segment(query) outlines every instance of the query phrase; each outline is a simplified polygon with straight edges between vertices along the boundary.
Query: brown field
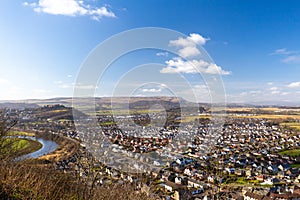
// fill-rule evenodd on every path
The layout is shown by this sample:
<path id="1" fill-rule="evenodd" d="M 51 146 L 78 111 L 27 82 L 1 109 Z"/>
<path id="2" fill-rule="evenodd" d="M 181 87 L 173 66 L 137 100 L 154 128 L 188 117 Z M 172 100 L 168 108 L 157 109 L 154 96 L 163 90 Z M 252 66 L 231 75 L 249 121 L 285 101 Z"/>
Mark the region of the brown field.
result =
<path id="1" fill-rule="evenodd" d="M 300 108 L 287 108 L 271 107 L 262 107 L 258 108 L 252 107 L 244 107 L 236 108 L 232 107 L 234 108 L 226 108 L 226 111 L 237 112 L 245 112 L 255 110 L 274 112 L 294 112 L 298 114 L 299 112 L 300 114 Z"/>
<path id="2" fill-rule="evenodd" d="M 74 154 L 78 151 L 79 145 L 75 140 L 67 138 L 64 138 L 57 141 L 56 141 L 58 144 L 59 145 L 57 149 L 53 152 L 44 156 L 38 158 L 38 160 L 43 160 L 54 161 L 56 162 L 61 160 L 66 159 Z"/>
<path id="3" fill-rule="evenodd" d="M 297 130 L 300 131 L 300 123 L 298 122 L 299 123 L 295 122 L 292 122 L 288 123 L 282 123 L 279 125 L 284 126 L 288 126 L 289 127 Z"/>
<path id="4" fill-rule="evenodd" d="M 247 116 L 241 115 L 231 115 L 232 117 L 239 118 L 253 118 L 264 119 L 262 118 L 267 119 L 294 119 L 298 120 L 300 119 L 300 115 L 283 115 L 273 114 L 275 115 L 269 114 L 260 114 L 258 115 L 245 115 Z"/>

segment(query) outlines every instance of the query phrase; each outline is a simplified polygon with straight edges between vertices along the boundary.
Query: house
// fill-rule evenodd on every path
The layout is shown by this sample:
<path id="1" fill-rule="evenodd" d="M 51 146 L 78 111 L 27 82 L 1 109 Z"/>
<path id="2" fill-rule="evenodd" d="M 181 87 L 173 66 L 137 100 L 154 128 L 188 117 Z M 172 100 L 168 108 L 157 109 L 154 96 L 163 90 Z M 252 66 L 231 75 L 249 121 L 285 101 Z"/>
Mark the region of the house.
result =
<path id="1" fill-rule="evenodd" d="M 277 177 L 282 178 L 286 177 L 285 176 L 285 172 L 284 171 L 280 171 L 277 173 Z"/>
<path id="2" fill-rule="evenodd" d="M 238 176 L 245 176 L 246 174 L 245 170 L 239 169 L 237 169 L 237 171 L 236 169 L 234 173 Z"/>
<path id="3" fill-rule="evenodd" d="M 105 170 L 106 173 L 110 175 L 112 174 L 112 168 L 111 167 L 107 167 Z"/>
<path id="4" fill-rule="evenodd" d="M 287 170 L 286 173 L 288 175 L 291 177 L 297 177 L 299 174 L 299 169 L 297 168 L 291 168 Z"/>
<path id="5" fill-rule="evenodd" d="M 275 165 L 269 165 L 267 168 L 270 172 L 275 173 L 279 172 L 278 171 L 278 167 Z"/>
<path id="6" fill-rule="evenodd" d="M 189 168 L 185 168 L 184 172 L 183 173 L 189 176 L 193 175 L 192 174 L 191 170 Z"/>
<path id="7" fill-rule="evenodd" d="M 168 176 L 167 180 L 174 183 L 176 178 L 178 177 L 173 173 L 172 173 Z"/>
<path id="8" fill-rule="evenodd" d="M 184 200 L 192 198 L 192 194 L 189 190 L 183 189 L 177 189 L 179 190 L 175 190 L 174 195 L 174 199 L 177 200 Z"/>
<path id="9" fill-rule="evenodd" d="M 279 194 L 273 193 L 271 192 L 269 196 L 271 196 L 269 197 L 273 199 L 288 200 L 298 200 L 300 199 L 300 195 L 299 194 L 295 194 L 289 193 Z"/>
<path id="10" fill-rule="evenodd" d="M 171 192 L 178 189 L 180 187 L 178 185 L 172 182 L 168 181 L 167 181 L 164 183 L 159 184 L 160 186 Z"/>
<path id="11" fill-rule="evenodd" d="M 195 188 L 200 188 L 201 187 L 201 183 L 194 179 L 190 179 L 189 177 L 188 182 L 188 186 Z"/>
<path id="12" fill-rule="evenodd" d="M 253 169 L 247 169 L 245 173 L 245 174 L 247 177 L 251 177 L 253 175 L 252 170 Z"/>
<path id="13" fill-rule="evenodd" d="M 173 187 L 167 184 L 163 183 L 161 183 L 160 186 L 171 192 L 173 191 Z"/>
<path id="14" fill-rule="evenodd" d="M 300 175 L 299 175 L 295 178 L 295 182 L 299 183 L 300 181 Z"/>
<path id="15" fill-rule="evenodd" d="M 214 181 L 214 177 L 210 176 L 207 177 L 208 182 L 213 183 Z"/>
<path id="16" fill-rule="evenodd" d="M 280 164 L 278 167 L 278 169 L 282 171 L 286 171 L 290 169 L 290 167 L 291 169 L 290 164 L 286 163 L 284 164 Z"/>
<path id="17" fill-rule="evenodd" d="M 225 171 L 231 174 L 234 174 L 235 170 L 235 168 L 225 168 Z"/>
<path id="18" fill-rule="evenodd" d="M 175 179 L 175 183 L 177 184 L 184 185 L 188 185 L 188 181 L 187 177 L 181 176 L 177 176 Z"/>
<path id="19" fill-rule="evenodd" d="M 128 178 L 127 179 L 132 183 L 138 182 L 137 181 L 137 177 L 129 175 L 128 174 Z"/>
<path id="20" fill-rule="evenodd" d="M 181 184 L 181 177 L 175 177 L 175 183 L 177 184 Z"/>
<path id="21" fill-rule="evenodd" d="M 202 193 L 203 193 L 204 190 L 201 188 L 200 189 L 194 190 L 192 191 L 192 195 L 196 195 Z"/>
<path id="22" fill-rule="evenodd" d="M 256 180 L 260 181 L 264 181 L 265 177 L 263 174 L 261 174 L 255 177 L 256 179 Z"/>
<path id="23" fill-rule="evenodd" d="M 263 196 L 250 192 L 246 192 L 244 195 L 244 200 L 260 200 L 264 197 Z"/>
<path id="24" fill-rule="evenodd" d="M 276 178 L 270 178 L 266 179 L 263 183 L 260 184 L 263 185 L 271 185 L 280 183 L 280 180 Z"/>

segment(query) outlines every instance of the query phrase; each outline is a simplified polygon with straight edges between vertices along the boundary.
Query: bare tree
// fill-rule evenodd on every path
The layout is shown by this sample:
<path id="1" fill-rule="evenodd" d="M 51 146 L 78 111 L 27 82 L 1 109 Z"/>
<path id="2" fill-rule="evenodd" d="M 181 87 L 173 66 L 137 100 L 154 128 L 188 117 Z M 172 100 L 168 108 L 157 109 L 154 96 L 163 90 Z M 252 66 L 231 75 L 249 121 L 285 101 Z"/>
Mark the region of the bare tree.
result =
<path id="1" fill-rule="evenodd" d="M 7 147 L 11 146 L 11 144 L 9 142 L 5 141 L 7 134 L 11 128 L 15 126 L 17 123 L 17 119 L 10 116 L 6 110 L 0 110 L 0 160 L 2 160 L 5 158 L 9 157 L 7 150 Z"/>
<path id="2" fill-rule="evenodd" d="M 17 119 L 10 117 L 8 113 L 6 113 L 6 110 L 0 110 L 0 139 L 2 139 L 5 135 L 6 137 L 6 135 L 10 129 L 16 125 L 17 121 Z"/>

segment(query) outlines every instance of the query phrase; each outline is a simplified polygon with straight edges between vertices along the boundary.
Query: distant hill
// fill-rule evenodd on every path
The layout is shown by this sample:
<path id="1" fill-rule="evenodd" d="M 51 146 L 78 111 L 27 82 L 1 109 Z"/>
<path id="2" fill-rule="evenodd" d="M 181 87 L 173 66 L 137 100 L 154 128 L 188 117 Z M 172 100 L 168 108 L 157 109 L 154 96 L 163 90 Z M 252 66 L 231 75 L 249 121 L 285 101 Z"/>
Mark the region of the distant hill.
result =
<path id="1" fill-rule="evenodd" d="M 15 109 L 20 109 L 33 108 L 37 108 L 41 107 L 37 104 L 33 103 L 12 103 L 9 102 L 5 103 L 0 103 L 0 109 L 8 108 Z"/>
<path id="2" fill-rule="evenodd" d="M 57 120 L 73 120 L 73 114 L 75 113 L 77 117 L 81 117 L 86 118 L 87 116 L 81 112 L 75 109 L 75 110 L 70 107 L 66 107 L 63 105 L 55 104 L 57 105 L 49 105 L 37 108 L 39 109 L 33 109 L 33 114 L 38 117 L 42 119 Z"/>
<path id="3" fill-rule="evenodd" d="M 34 108 L 47 105 L 55 105 L 59 104 L 68 107 L 72 107 L 73 101 L 77 104 L 76 105 L 84 106 L 88 105 L 88 101 L 95 101 L 96 109 L 103 109 L 111 107 L 111 102 L 116 109 L 120 108 L 128 108 L 128 104 L 131 108 L 144 107 L 148 107 L 155 104 L 158 104 L 168 108 L 180 105 L 182 107 L 211 107 L 211 104 L 207 103 L 200 103 L 190 102 L 179 97 L 159 96 L 155 97 L 107 97 L 85 98 L 81 98 L 63 97 L 47 99 L 36 99 L 20 100 L 4 101 L 0 101 L 0 108 Z M 272 106 L 273 107 L 300 107 L 300 103 L 279 102 L 251 102 L 247 103 L 227 103 L 226 107 L 251 107 L 255 108 Z M 217 104 L 213 105 L 217 107 Z"/>

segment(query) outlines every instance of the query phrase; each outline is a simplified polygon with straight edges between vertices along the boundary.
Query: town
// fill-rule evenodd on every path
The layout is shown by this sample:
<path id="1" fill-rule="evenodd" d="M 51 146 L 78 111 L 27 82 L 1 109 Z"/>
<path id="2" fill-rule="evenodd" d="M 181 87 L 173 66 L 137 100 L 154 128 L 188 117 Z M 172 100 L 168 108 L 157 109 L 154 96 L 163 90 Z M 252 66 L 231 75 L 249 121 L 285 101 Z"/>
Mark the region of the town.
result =
<path id="1" fill-rule="evenodd" d="M 69 148 L 70 152 L 62 157 L 43 156 L 49 162 L 53 162 L 58 170 L 68 174 L 77 174 L 84 180 L 88 182 L 93 178 L 91 184 L 97 185 L 130 183 L 139 191 L 145 193 L 149 196 L 155 196 L 166 199 L 300 199 L 300 139 L 299 130 L 287 125 L 299 123 L 300 118 L 295 117 L 294 113 L 287 115 L 287 109 L 283 109 L 282 118 L 267 118 L 266 111 L 253 108 L 252 112 L 232 110 L 227 115 L 219 129 L 212 128 L 213 121 L 208 110 L 203 108 L 194 116 L 173 117 L 162 126 L 151 126 L 151 120 L 159 120 L 161 116 L 158 111 L 140 114 L 135 110 L 136 115 L 127 115 L 123 113 L 114 116 L 107 114 L 96 115 L 96 119 L 81 112 L 82 120 L 72 118 L 72 108 L 61 105 L 47 105 L 37 108 L 11 109 L 3 109 L 8 115 L 17 117 L 19 121 L 14 130 L 33 133 L 40 137 L 48 137 L 54 135 L 68 139 L 76 145 Z M 177 109 L 171 109 L 169 116 L 178 116 Z M 189 121 L 182 118 L 189 118 Z"/>

